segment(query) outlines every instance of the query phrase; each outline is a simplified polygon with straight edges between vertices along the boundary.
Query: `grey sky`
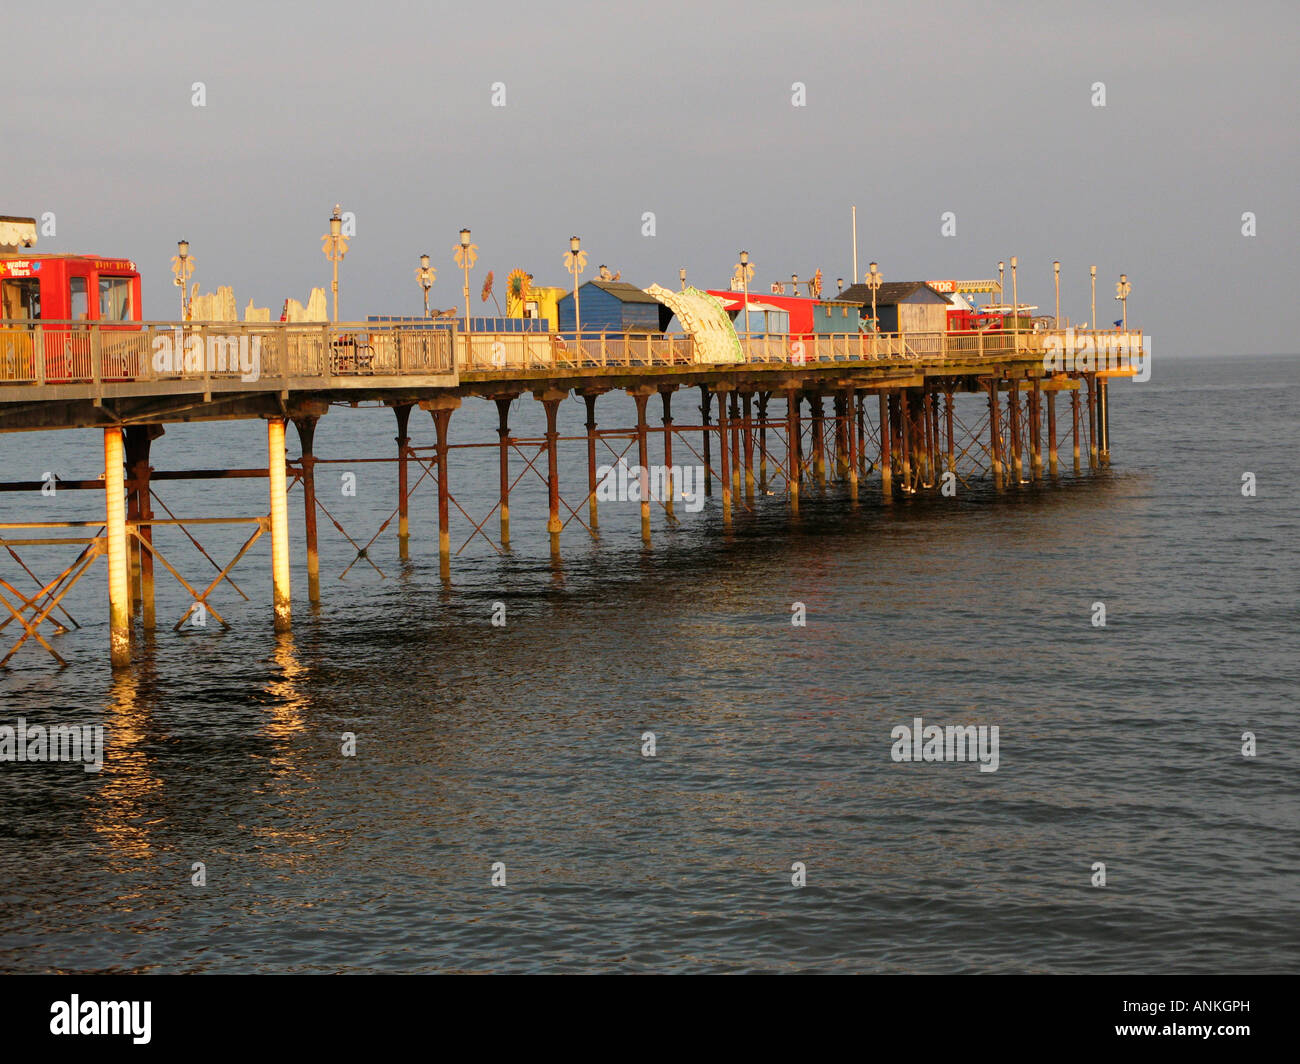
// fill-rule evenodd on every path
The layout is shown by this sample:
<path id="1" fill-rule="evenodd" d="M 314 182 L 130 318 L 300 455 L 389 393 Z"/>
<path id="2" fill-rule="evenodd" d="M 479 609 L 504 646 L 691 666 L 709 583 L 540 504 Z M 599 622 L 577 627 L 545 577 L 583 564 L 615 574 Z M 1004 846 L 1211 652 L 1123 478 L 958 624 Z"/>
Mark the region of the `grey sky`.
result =
<path id="1" fill-rule="evenodd" d="M 1052 258 L 1063 260 L 1063 312 L 1087 317 L 1089 262 L 1097 263 L 1099 319 L 1118 317 L 1112 282 L 1125 270 L 1133 284 L 1130 320 L 1152 333 L 1156 359 L 1184 354 L 1297 351 L 1296 269 L 1300 16 L 1294 3 L 855 4 L 830 2 L 601 4 L 169 3 L 7 5 L 0 214 L 57 213 L 58 235 L 40 248 L 132 256 L 145 274 L 145 317 L 175 316 L 169 264 L 177 238 L 189 238 L 204 291 L 229 282 L 240 302 L 272 307 L 329 281 L 319 239 L 335 201 L 357 214 L 357 233 L 341 274 L 343 316 L 418 312 L 417 255 L 428 251 L 440 275 L 430 298 L 440 308 L 459 301 L 461 285 L 450 254 L 461 225 L 471 226 L 481 256 L 471 281 L 476 309 L 484 271 L 526 267 L 540 283 L 565 284 L 561 260 L 571 233 L 581 234 L 593 268 L 604 261 L 636 284 L 673 284 L 683 263 L 695 284 L 724 287 L 739 248 L 750 250 L 760 286 L 822 267 L 829 287 L 850 273 L 849 204 L 858 203 L 860 270 L 875 258 L 887 279 L 996 276 L 996 260 L 1019 255 L 1022 297 L 1052 311 Z M 956 212 L 957 236 L 940 237 L 940 214 Z M 1257 213 L 1258 236 L 1242 237 L 1242 212 Z M 192 82 L 206 83 L 207 107 L 191 107 Z M 507 107 L 491 107 L 491 84 L 506 83 Z M 807 84 L 807 107 L 791 106 L 794 81 Z M 656 212 L 657 236 L 640 235 L 644 211 Z M 1092 85 L 1105 82 L 1107 107 L 1091 106 Z"/>

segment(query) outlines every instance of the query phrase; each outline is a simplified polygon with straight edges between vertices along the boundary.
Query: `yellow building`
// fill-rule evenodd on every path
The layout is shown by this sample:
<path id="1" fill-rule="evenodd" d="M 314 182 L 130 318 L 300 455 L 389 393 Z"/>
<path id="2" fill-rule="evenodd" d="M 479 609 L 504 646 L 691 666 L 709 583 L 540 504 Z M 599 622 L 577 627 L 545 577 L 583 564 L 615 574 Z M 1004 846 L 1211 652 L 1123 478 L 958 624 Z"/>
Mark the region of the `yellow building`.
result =
<path id="1" fill-rule="evenodd" d="M 532 276 L 521 269 L 514 269 L 507 278 L 507 316 L 511 318 L 541 318 L 547 320 L 549 332 L 558 332 L 558 301 L 568 293 L 568 289 L 561 287 L 534 286 L 532 282 Z"/>

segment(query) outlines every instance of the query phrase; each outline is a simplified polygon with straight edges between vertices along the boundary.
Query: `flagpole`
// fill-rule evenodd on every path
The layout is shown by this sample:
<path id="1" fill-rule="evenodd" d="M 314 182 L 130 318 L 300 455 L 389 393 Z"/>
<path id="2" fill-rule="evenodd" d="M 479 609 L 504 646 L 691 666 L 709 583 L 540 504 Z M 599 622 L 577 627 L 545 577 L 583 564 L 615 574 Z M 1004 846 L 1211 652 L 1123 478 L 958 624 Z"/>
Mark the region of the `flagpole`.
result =
<path id="1" fill-rule="evenodd" d="M 853 256 L 853 284 L 858 283 L 858 262 L 857 239 L 856 214 L 856 205 L 852 205 L 852 234 Z"/>

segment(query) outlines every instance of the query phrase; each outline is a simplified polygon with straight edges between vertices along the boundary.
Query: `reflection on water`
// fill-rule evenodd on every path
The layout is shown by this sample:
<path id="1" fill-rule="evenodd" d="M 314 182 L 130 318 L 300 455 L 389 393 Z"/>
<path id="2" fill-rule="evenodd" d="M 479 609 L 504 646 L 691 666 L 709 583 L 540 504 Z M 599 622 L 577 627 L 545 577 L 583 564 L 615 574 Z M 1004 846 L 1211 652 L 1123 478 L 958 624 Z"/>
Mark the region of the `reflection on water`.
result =
<path id="1" fill-rule="evenodd" d="M 58 673 L 33 654 L 0 677 L 5 714 L 106 725 L 106 764 L 97 776 L 70 765 L 0 765 L 0 969 L 247 971 L 608 970 L 1211 971 L 1298 968 L 1294 692 L 1300 679 L 1294 513 L 1282 491 L 1240 499 L 1239 468 L 1252 468 L 1263 484 L 1288 482 L 1296 363 L 1253 363 L 1278 389 L 1261 393 L 1240 365 L 1241 391 L 1205 388 L 1213 363 L 1114 392 L 1115 469 L 997 497 L 985 487 L 882 507 L 866 487 L 856 512 L 837 486 L 807 491 L 796 523 L 776 496 L 736 510 L 733 532 L 722 532 L 718 498 L 674 527 L 656 513 L 652 550 L 640 546 L 638 506 L 603 505 L 599 542 L 571 523 L 558 564 L 550 557 L 544 486 L 522 482 L 511 498 L 513 550 L 468 546 L 440 581 L 432 494 L 413 495 L 411 560 L 399 564 L 394 535 L 372 548 L 390 580 L 358 567 L 338 580 L 356 550 L 322 528 L 322 607 L 315 613 L 298 594 L 293 635 L 272 634 L 264 553 L 240 566 L 250 603 L 218 590 L 233 631 L 160 631 L 134 670 L 113 678 L 103 662 L 106 606 L 92 587 L 73 609 L 86 628 L 58 638 L 75 667 Z M 912 719 L 1000 726 L 1000 767 L 892 763 L 890 730 Z M 332 412 L 316 436 L 320 453 L 367 456 L 392 448 L 378 413 Z M 265 485 L 167 486 L 177 513 L 259 513 Z M 332 511 L 366 538 L 392 506 L 391 485 L 371 465 Z M 491 509 L 496 457 L 462 454 L 452 488 L 476 520 Z M 167 464 L 203 466 L 201 442 L 239 440 L 240 426 L 169 429 Z M 75 472 L 86 444 L 71 436 L 40 461 Z M 159 585 L 159 616 L 180 616 L 184 595 Z M 1240 758 L 1240 732 L 1255 729 L 1268 756 Z M 1088 886 L 1094 860 L 1107 862 L 1110 886 Z M 792 862 L 807 863 L 808 888 L 790 887 Z M 495 861 L 508 866 L 508 888 L 488 886 Z M 1091 627 L 1092 602 L 1106 602 L 1108 627 Z M 494 430 L 494 410 L 456 415 Z M 807 607 L 807 627 L 791 626 L 793 602 Z M 656 757 L 641 756 L 644 731 L 656 733 Z M 162 546 L 188 572 L 183 543 Z M 1233 427 L 1222 440 L 1187 425 Z M 208 868 L 204 889 L 189 879 L 197 861 Z M 506 604 L 506 627 L 491 624 L 494 603 Z M 562 475 L 582 482 L 580 453 Z"/>

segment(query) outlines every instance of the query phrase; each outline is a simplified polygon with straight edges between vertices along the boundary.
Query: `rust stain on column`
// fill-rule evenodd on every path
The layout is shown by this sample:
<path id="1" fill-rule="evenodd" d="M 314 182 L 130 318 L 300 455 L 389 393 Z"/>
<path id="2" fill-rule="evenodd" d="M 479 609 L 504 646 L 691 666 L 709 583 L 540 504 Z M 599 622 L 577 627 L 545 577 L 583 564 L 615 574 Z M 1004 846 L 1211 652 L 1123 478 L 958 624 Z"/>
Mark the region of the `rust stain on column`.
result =
<path id="1" fill-rule="evenodd" d="M 647 406 L 651 393 L 643 390 L 638 390 L 632 394 L 637 414 L 638 463 L 639 473 L 639 494 L 641 537 L 644 545 L 649 546 L 651 542 L 651 520 L 649 492 L 650 488 L 648 441 L 648 427 L 646 417 Z"/>
<path id="2" fill-rule="evenodd" d="M 409 440 L 408 431 L 410 413 L 413 404 L 403 403 L 393 407 L 398 422 L 398 436 L 394 438 L 398 448 L 398 493 L 399 499 L 398 516 L 399 558 L 404 561 L 409 558 L 409 492 L 408 469 Z"/>
<path id="3" fill-rule="evenodd" d="M 879 447 L 882 495 L 886 502 L 892 501 L 892 465 L 889 393 L 881 390 L 878 394 L 879 400 Z"/>
<path id="4" fill-rule="evenodd" d="M 1049 472 L 1050 476 L 1055 477 L 1059 475 L 1058 449 L 1056 421 L 1055 390 L 1050 390 L 1046 393 L 1048 432 L 1048 444 Z"/>
<path id="5" fill-rule="evenodd" d="M 313 450 L 315 427 L 318 419 L 312 415 L 293 418 L 300 442 L 302 479 L 304 502 L 304 527 L 306 544 L 309 602 L 316 606 L 320 601 L 320 571 L 318 547 L 317 509 L 314 479 L 314 468 L 316 461 Z"/>
<path id="6" fill-rule="evenodd" d="M 671 401 L 674 387 L 660 387 L 662 412 L 664 463 L 666 468 L 665 479 L 667 498 L 665 502 L 665 510 L 669 519 L 675 521 L 674 501 L 676 486 L 673 470 L 673 451 Z"/>
<path id="7" fill-rule="evenodd" d="M 510 485 L 510 454 L 509 413 L 514 396 L 502 396 L 494 398 L 498 411 L 499 461 L 499 502 L 501 546 L 508 549 L 510 543 L 510 511 L 509 507 Z"/>
<path id="8" fill-rule="evenodd" d="M 718 385 L 716 389 L 718 396 L 718 427 L 720 454 L 720 479 L 722 483 L 723 519 L 725 527 L 730 527 L 732 512 L 732 479 L 730 474 L 728 437 L 729 429 L 726 401 L 727 385 Z"/>

